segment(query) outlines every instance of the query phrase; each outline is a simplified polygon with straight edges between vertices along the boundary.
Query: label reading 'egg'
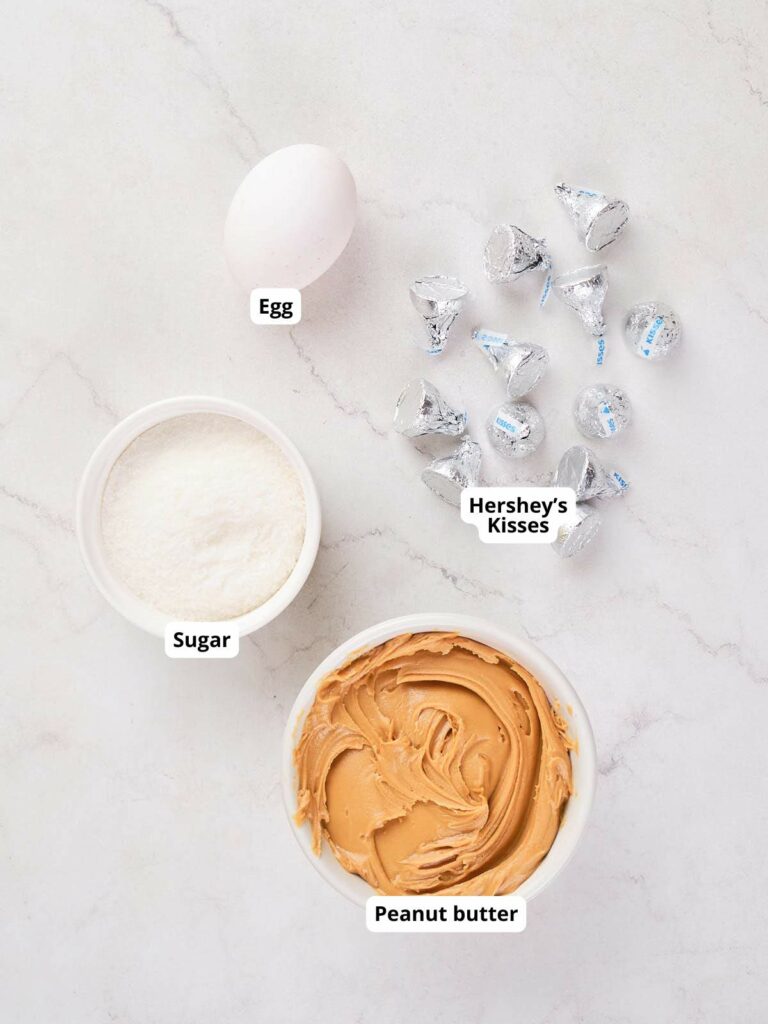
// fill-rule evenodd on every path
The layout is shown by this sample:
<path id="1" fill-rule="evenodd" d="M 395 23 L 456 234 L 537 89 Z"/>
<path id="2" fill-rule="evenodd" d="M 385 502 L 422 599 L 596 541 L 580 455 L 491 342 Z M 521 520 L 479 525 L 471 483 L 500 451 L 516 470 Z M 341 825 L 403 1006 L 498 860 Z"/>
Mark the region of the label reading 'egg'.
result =
<path id="1" fill-rule="evenodd" d="M 261 325 L 266 324 L 274 325 L 289 324 L 294 325 L 301 321 L 301 293 L 298 289 L 290 288 L 258 288 L 251 291 L 250 304 L 250 316 L 253 323 Z"/>

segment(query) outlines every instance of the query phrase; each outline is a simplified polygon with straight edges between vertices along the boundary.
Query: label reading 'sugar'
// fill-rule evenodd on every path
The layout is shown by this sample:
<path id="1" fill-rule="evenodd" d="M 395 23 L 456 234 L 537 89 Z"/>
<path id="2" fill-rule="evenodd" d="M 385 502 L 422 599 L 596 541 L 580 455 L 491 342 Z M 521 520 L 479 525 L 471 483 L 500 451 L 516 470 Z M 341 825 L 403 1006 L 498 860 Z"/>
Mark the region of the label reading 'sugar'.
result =
<path id="1" fill-rule="evenodd" d="M 222 622 L 193 622 L 186 621 L 167 623 L 165 630 L 165 653 L 170 658 L 187 658 L 226 659 L 236 657 L 239 651 L 239 634 L 237 628 Z"/>
<path id="2" fill-rule="evenodd" d="M 477 487 L 464 489 L 461 498 L 461 519 L 477 527 L 480 539 L 486 543 L 550 543 L 556 539 L 560 528 L 575 520 L 576 495 L 572 488 L 560 487 Z"/>

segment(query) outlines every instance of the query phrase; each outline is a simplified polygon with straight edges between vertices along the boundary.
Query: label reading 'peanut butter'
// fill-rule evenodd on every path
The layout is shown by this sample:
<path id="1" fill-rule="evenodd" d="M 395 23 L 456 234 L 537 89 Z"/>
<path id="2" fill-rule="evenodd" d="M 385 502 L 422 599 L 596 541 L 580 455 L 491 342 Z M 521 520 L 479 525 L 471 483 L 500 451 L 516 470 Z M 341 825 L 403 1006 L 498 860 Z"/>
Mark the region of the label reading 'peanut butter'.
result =
<path id="1" fill-rule="evenodd" d="M 373 932 L 453 932 L 500 932 L 519 933 L 525 929 L 527 921 L 526 899 L 512 895 L 498 896 L 372 896 L 366 902 L 366 927 Z"/>

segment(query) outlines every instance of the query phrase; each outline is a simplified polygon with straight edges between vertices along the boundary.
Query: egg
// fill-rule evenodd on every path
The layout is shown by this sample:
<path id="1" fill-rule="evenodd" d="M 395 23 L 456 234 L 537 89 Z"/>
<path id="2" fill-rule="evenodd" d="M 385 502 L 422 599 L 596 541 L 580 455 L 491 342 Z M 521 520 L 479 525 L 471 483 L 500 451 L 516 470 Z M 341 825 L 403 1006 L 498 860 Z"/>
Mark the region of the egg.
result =
<path id="1" fill-rule="evenodd" d="M 297 144 L 276 151 L 261 160 L 246 176 L 234 196 L 227 217 L 225 229 L 225 254 L 232 274 L 244 290 L 274 287 L 304 288 L 328 270 L 345 249 L 353 230 L 356 212 L 356 191 L 354 179 L 345 163 L 326 147 L 309 144 Z"/>

